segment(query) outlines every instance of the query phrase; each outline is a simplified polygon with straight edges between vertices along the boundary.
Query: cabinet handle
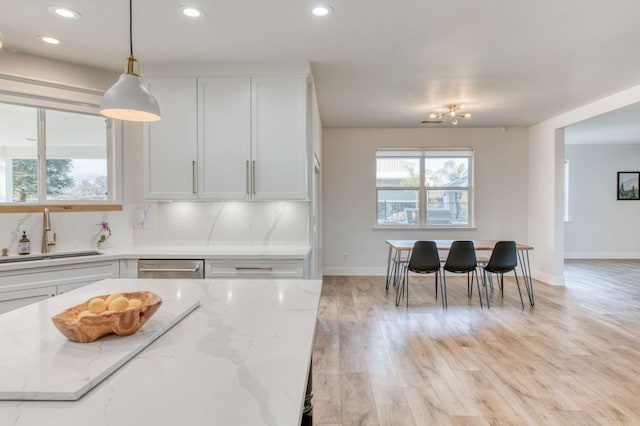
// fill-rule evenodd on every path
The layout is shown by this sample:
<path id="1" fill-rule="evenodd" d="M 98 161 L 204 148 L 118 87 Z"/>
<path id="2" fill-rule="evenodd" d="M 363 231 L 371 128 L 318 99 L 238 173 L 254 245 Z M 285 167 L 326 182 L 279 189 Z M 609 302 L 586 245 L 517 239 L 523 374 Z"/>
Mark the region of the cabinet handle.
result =
<path id="1" fill-rule="evenodd" d="M 250 195 L 250 191 L 249 187 L 250 183 L 249 168 L 249 160 L 247 160 L 246 163 L 246 193 Z"/>
<path id="2" fill-rule="evenodd" d="M 196 160 L 192 161 L 192 190 L 193 194 L 196 194 Z"/>
<path id="3" fill-rule="evenodd" d="M 199 267 L 195 267 L 193 268 L 142 268 L 137 271 L 139 272 L 197 272 L 199 271 Z"/>
<path id="4" fill-rule="evenodd" d="M 272 271 L 273 269 L 273 267 L 235 267 L 236 270 L 259 270 Z"/>
<path id="5" fill-rule="evenodd" d="M 253 159 L 252 166 L 252 191 L 254 195 L 256 193 L 255 174 L 256 176 L 255 169 L 256 161 L 254 160 Z"/>

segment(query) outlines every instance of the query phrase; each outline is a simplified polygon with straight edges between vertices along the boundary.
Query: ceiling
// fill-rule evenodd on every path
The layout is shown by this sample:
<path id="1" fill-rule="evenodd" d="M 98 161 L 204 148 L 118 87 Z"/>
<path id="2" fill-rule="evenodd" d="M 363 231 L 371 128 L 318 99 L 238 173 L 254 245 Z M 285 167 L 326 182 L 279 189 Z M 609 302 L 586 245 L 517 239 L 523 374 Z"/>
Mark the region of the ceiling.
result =
<path id="1" fill-rule="evenodd" d="M 323 127 L 450 127 L 450 123 L 422 125 L 420 121 L 449 104 L 465 103 L 472 118 L 460 121 L 459 127 L 528 126 L 640 83 L 640 24 L 640 2 L 636 0 L 535 0 L 392 0 L 330 0 L 335 13 L 323 19 L 308 14 L 313 0 L 187 0 L 181 1 L 133 0 L 134 52 L 143 65 L 166 63 L 250 63 L 307 60 L 312 64 Z M 118 71 L 123 68 L 128 51 L 128 0 L 0 0 L 0 29 L 6 49 Z M 69 6 L 82 14 L 79 20 L 65 21 L 47 12 L 50 5 Z M 177 8 L 187 3 L 203 8 L 206 15 L 198 20 L 188 20 L 178 15 Z M 52 35 L 64 40 L 61 46 L 45 46 L 37 35 Z"/>

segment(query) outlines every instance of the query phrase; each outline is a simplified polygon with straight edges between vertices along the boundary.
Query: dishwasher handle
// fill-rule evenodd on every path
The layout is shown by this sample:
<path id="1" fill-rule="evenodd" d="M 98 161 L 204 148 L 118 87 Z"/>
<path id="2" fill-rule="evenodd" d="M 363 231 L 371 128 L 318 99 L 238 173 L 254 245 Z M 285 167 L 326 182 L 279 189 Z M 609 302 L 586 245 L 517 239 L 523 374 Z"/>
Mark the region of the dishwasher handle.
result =
<path id="1" fill-rule="evenodd" d="M 198 272 L 200 268 L 201 267 L 197 266 L 193 268 L 141 268 L 140 267 L 139 272 Z"/>

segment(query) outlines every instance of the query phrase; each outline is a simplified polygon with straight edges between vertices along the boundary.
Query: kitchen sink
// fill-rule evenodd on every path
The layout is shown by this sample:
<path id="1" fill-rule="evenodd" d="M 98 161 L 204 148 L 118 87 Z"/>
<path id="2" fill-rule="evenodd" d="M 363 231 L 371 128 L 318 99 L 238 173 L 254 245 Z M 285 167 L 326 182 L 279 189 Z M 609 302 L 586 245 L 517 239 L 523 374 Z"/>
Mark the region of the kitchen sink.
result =
<path id="1" fill-rule="evenodd" d="M 19 256 L 15 256 L 4 258 L 0 258 L 0 264 L 41 260 L 55 259 L 68 258 L 101 255 L 101 253 L 92 249 L 87 251 L 67 252 L 55 253 L 51 253 L 36 255 Z"/>

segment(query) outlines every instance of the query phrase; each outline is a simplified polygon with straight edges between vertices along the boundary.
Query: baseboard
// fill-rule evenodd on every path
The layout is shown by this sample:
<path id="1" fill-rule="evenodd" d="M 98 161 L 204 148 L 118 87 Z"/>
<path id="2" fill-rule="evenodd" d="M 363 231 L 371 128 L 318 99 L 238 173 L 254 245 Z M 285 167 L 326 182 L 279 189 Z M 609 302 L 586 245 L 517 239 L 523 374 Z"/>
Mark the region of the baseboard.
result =
<path id="1" fill-rule="evenodd" d="M 534 280 L 540 281 L 546 284 L 554 286 L 564 286 L 564 276 L 554 276 L 534 269 L 532 272 L 532 276 Z"/>
<path id="2" fill-rule="evenodd" d="M 640 259 L 640 252 L 566 252 L 564 256 L 565 259 Z"/>

